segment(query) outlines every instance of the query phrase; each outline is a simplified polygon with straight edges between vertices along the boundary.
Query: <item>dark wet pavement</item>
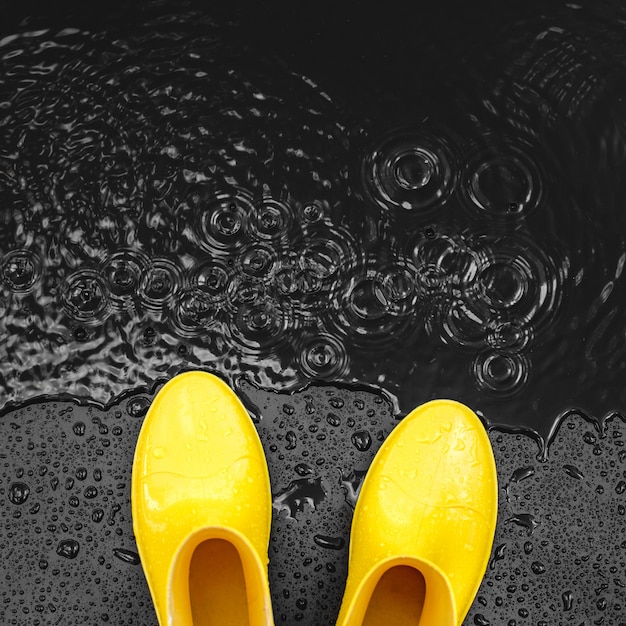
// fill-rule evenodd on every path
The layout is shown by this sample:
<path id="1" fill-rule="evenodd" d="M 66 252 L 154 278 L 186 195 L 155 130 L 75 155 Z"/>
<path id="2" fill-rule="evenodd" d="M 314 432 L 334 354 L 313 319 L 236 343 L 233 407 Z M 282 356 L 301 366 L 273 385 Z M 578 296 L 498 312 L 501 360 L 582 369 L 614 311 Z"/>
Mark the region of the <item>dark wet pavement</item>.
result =
<path id="1" fill-rule="evenodd" d="M 134 542 L 129 498 L 131 469 L 135 442 L 151 395 L 131 395 L 106 410 L 65 402 L 40 402 L 6 414 L 0 433 L 5 444 L 1 459 L 0 490 L 4 515 L 0 533 L 3 623 L 9 624 L 79 624 L 84 623 L 157 624 Z M 498 524 L 489 568 L 465 624 L 590 624 L 624 625 L 624 588 L 626 584 L 626 448 L 626 426 L 621 418 L 610 419 L 601 430 L 574 413 L 563 420 L 543 460 L 535 441 L 527 436 L 493 430 L 490 435 L 496 458 L 500 490 Z M 259 433 L 268 458 L 273 496 L 273 522 L 269 550 L 272 599 L 276 623 L 332 624 L 337 616 L 346 576 L 351 517 L 361 481 L 382 441 L 397 422 L 381 395 L 331 386 L 315 386 L 289 396 L 243 386 L 247 397 L 260 410 Z"/>

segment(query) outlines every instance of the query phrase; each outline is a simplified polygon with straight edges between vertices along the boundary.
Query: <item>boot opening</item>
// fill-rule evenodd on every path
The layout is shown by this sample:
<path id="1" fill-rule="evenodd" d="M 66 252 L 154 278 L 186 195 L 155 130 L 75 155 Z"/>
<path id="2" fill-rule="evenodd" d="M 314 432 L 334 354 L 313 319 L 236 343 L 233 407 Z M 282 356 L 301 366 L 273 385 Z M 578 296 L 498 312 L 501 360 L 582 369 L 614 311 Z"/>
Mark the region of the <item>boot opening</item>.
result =
<path id="1" fill-rule="evenodd" d="M 191 560 L 189 572 L 189 592 L 193 626 L 214 626 L 228 624 L 234 626 L 249 626 L 248 602 L 244 572 L 239 552 L 230 542 L 222 539 L 210 539 L 199 544 L 194 551 Z"/>
<path id="2" fill-rule="evenodd" d="M 384 573 L 378 582 L 371 597 L 363 622 L 363 626 L 390 626 L 395 623 L 404 626 L 419 626 L 424 604 L 426 586 L 424 577 L 419 571 L 412 567 L 404 565 L 398 565 L 391 568 Z"/>

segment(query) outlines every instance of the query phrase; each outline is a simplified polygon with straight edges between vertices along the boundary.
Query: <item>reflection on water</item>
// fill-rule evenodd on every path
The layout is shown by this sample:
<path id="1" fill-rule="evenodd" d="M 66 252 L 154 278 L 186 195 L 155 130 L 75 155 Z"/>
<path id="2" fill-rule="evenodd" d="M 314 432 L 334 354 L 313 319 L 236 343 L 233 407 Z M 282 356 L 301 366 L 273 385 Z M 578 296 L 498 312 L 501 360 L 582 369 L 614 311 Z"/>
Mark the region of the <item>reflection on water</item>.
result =
<path id="1" fill-rule="evenodd" d="M 389 125 L 341 97 L 336 101 L 320 86 L 242 43 L 236 27 L 219 24 L 189 5 L 173 15 L 167 5 L 154 5 L 127 27 L 117 22 L 100 28 L 18 29 L 0 39 L 0 175 L 1 383 L 6 403 L 18 403 L 33 396 L 64 393 L 106 402 L 132 386 L 147 385 L 187 368 L 204 367 L 233 381 L 243 374 L 260 386 L 277 390 L 296 389 L 313 380 L 356 382 L 379 386 L 396 395 L 402 411 L 434 396 L 453 396 L 482 412 L 490 422 L 533 428 L 546 436 L 556 416 L 575 406 L 600 416 L 624 403 L 620 377 L 626 365 L 624 309 L 621 305 L 625 253 L 620 170 L 626 159 L 625 131 L 623 26 L 612 21 L 609 60 L 603 31 L 584 28 L 573 6 L 510 28 L 493 40 L 491 48 L 459 61 L 457 74 L 447 77 L 457 103 Z"/>

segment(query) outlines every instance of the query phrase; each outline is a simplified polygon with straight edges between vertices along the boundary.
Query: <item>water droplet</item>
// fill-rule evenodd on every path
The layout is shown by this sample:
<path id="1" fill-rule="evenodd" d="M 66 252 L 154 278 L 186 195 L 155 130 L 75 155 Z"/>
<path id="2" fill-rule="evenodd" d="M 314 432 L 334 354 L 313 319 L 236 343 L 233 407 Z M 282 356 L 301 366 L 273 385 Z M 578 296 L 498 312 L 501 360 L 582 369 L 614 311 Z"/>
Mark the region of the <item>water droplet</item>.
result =
<path id="1" fill-rule="evenodd" d="M 96 497 L 98 494 L 98 489 L 94 486 L 89 486 L 85 488 L 84 493 L 84 497 L 88 499 L 92 499 Z"/>
<path id="2" fill-rule="evenodd" d="M 150 399 L 146 397 L 137 397 L 128 401 L 126 406 L 126 410 L 128 414 L 132 417 L 140 417 L 144 416 L 147 412 L 149 408 L 150 404 Z"/>
<path id="3" fill-rule="evenodd" d="M 301 476 L 307 476 L 313 473 L 313 468 L 309 465 L 305 463 L 300 463 L 296 465 L 294 469 L 297 474 Z"/>
<path id="4" fill-rule="evenodd" d="M 73 425 L 72 429 L 75 435 L 80 436 L 84 436 L 84 435 L 86 431 L 86 426 L 82 421 L 78 421 Z"/>
<path id="5" fill-rule="evenodd" d="M 278 493 L 273 500 L 273 507 L 279 512 L 286 511 L 287 517 L 295 519 L 297 513 L 303 511 L 306 502 L 314 509 L 322 502 L 326 495 L 321 483 L 321 478 L 303 478 L 291 481 L 287 488 Z"/>
<path id="6" fill-rule="evenodd" d="M 305 411 L 307 415 L 311 415 L 316 413 L 316 408 L 314 402 L 314 398 L 308 394 L 304 396 L 305 404 Z M 318 427 L 314 425 L 313 427 L 316 431 Z"/>
<path id="7" fill-rule="evenodd" d="M 339 417 L 335 414 L 331 412 L 330 411 L 327 415 L 327 420 L 328 424 L 334 427 L 338 427 L 340 425 L 341 421 Z"/>
<path id="8" fill-rule="evenodd" d="M 539 561 L 533 561 L 531 565 L 531 569 L 534 573 L 539 575 L 545 573 L 546 569 L 545 565 Z"/>
<path id="9" fill-rule="evenodd" d="M 329 403 L 333 408 L 338 409 L 339 409 L 343 408 L 344 404 L 344 400 L 341 398 L 337 396 L 333 396 L 329 399 Z"/>
<path id="10" fill-rule="evenodd" d="M 319 546 L 326 549 L 339 550 L 343 548 L 345 544 L 345 541 L 343 537 L 333 537 L 319 534 L 315 534 L 313 538 L 314 542 Z"/>
<path id="11" fill-rule="evenodd" d="M 533 467 L 522 467 L 524 468 L 519 468 L 514 471 L 509 482 L 513 483 L 517 483 L 522 481 L 534 475 L 535 471 Z"/>
<path id="12" fill-rule="evenodd" d="M 114 555 L 123 562 L 133 565 L 140 565 L 140 560 L 139 555 L 133 551 L 121 548 L 115 548 L 113 551 Z"/>
<path id="13" fill-rule="evenodd" d="M 591 432 L 590 431 L 586 431 L 583 435 L 583 441 L 588 444 L 595 444 L 597 440 L 596 436 Z"/>
<path id="14" fill-rule="evenodd" d="M 297 436 L 295 432 L 291 430 L 286 433 L 285 437 L 286 445 L 286 450 L 292 450 L 296 448 L 297 444 Z"/>
<path id="15" fill-rule="evenodd" d="M 78 541 L 71 539 L 63 540 L 58 544 L 56 551 L 58 555 L 68 559 L 75 559 L 78 555 L 80 547 Z"/>
<path id="16" fill-rule="evenodd" d="M 520 513 L 514 515 L 506 520 L 507 522 L 511 522 L 525 529 L 529 535 L 533 534 L 534 530 L 538 527 L 539 523 L 537 522 L 535 518 L 532 514 L 524 513 Z"/>
<path id="17" fill-rule="evenodd" d="M 352 434 L 351 439 L 352 443 L 356 449 L 362 452 L 366 451 L 370 448 L 372 441 L 371 436 L 369 432 L 365 430 L 361 430 L 356 432 Z"/>
<path id="18" fill-rule="evenodd" d="M 572 609 L 573 603 L 573 598 L 574 600 L 573 593 L 569 590 L 563 592 L 561 598 L 562 598 L 563 608 L 564 611 L 568 611 Z"/>
<path id="19" fill-rule="evenodd" d="M 502 560 L 505 558 L 506 550 L 506 544 L 500 544 L 495 546 L 493 551 L 493 555 L 492 559 L 490 563 L 490 569 L 495 569 L 497 562 Z"/>
<path id="20" fill-rule="evenodd" d="M 563 467 L 566 473 L 567 474 L 573 478 L 580 480 L 584 477 L 583 473 L 577 468 L 575 466 L 566 464 Z"/>
<path id="21" fill-rule="evenodd" d="M 27 500 L 29 496 L 30 492 L 30 487 L 26 483 L 20 482 L 15 482 L 10 485 L 8 492 L 8 498 L 13 504 L 20 505 L 24 504 Z"/>
<path id="22" fill-rule="evenodd" d="M 344 492 L 345 500 L 353 510 L 355 507 L 366 473 L 365 471 L 353 470 L 347 475 L 341 475 L 341 485 Z"/>

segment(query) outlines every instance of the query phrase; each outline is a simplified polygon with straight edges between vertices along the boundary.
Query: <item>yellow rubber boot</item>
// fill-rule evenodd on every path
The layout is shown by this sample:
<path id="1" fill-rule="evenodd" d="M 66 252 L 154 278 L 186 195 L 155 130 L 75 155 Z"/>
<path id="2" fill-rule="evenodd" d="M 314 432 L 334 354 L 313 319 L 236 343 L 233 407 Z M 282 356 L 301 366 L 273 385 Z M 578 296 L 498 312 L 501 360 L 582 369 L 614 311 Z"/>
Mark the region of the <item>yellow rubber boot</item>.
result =
<path id="1" fill-rule="evenodd" d="M 380 448 L 365 478 L 354 513 L 351 532 L 348 577 L 337 625 L 342 626 L 460 626 L 470 608 L 486 569 L 494 537 L 497 514 L 497 474 L 492 449 L 484 426 L 473 412 L 462 404 L 448 400 L 436 400 L 420 406 L 400 422 Z"/>
<path id="2" fill-rule="evenodd" d="M 140 431 L 133 464 L 131 499 L 134 531 L 140 556 L 160 626 L 265 626 L 273 624 L 267 572 L 267 552 L 271 522 L 271 496 L 268 469 L 260 440 L 248 413 L 232 390 L 220 379 L 207 373 L 193 371 L 174 377 L 156 395 Z"/>

